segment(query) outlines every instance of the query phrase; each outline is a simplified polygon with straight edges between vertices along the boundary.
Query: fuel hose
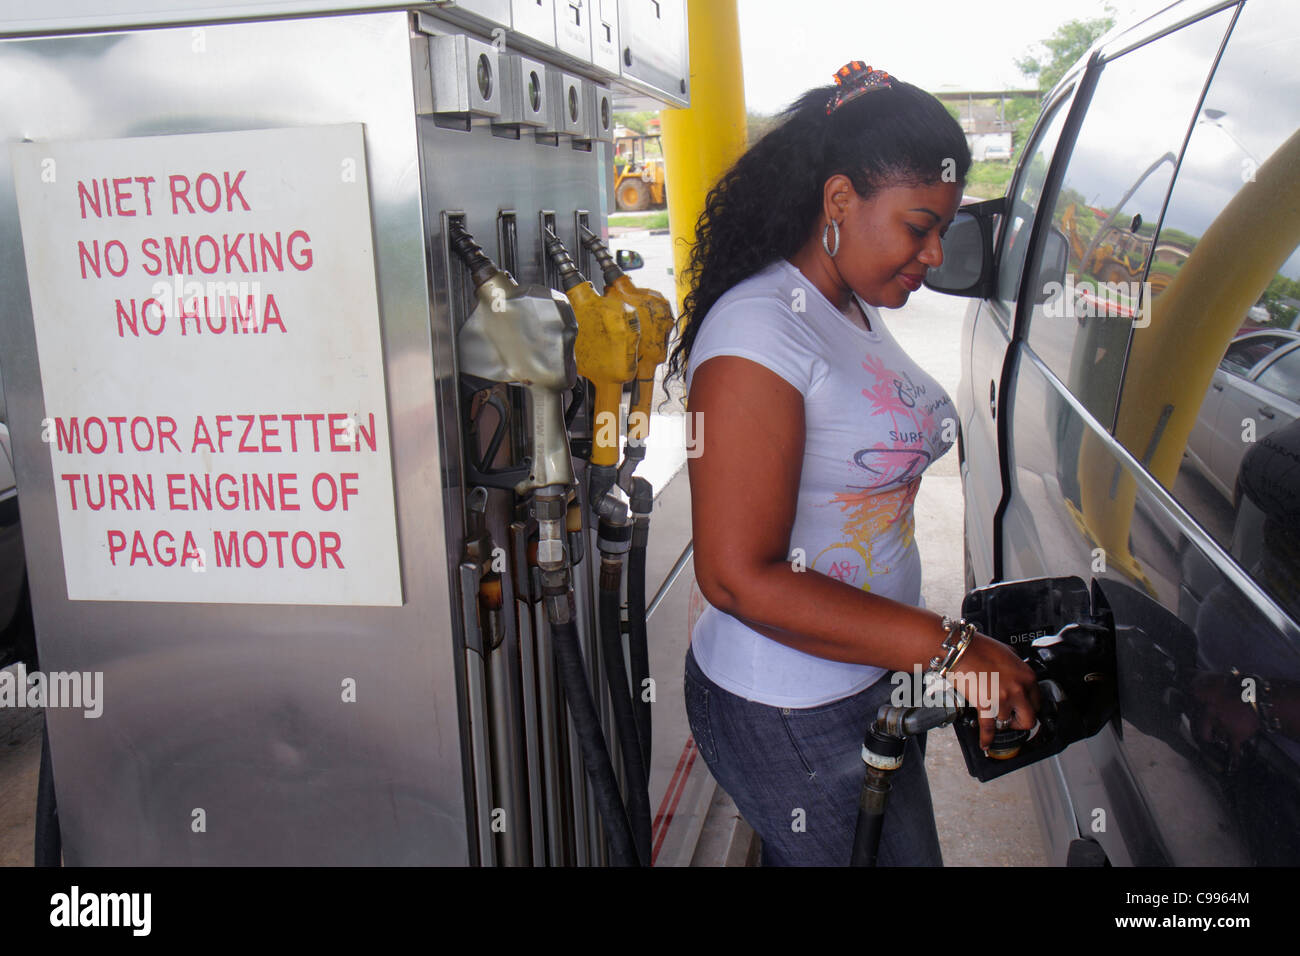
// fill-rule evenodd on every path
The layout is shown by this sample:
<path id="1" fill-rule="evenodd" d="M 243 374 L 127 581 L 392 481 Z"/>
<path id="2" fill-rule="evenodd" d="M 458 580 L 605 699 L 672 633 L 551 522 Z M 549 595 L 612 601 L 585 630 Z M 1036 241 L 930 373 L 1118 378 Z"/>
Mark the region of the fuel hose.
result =
<path id="1" fill-rule="evenodd" d="M 646 572 L 649 526 L 649 515 L 653 506 L 653 492 L 650 484 L 645 478 L 634 478 L 631 499 L 633 518 L 632 538 L 628 567 L 629 660 L 631 669 L 634 713 L 647 785 L 649 781 L 652 737 L 651 728 L 651 702 L 646 693 L 649 681 L 646 593 Z"/>
<path id="2" fill-rule="evenodd" d="M 648 865 L 650 861 L 651 825 L 647 778 L 628 682 L 621 634 L 620 593 L 621 561 L 603 559 L 600 578 L 599 611 L 604 668 L 613 706 L 615 726 L 618 734 L 627 788 L 627 806 L 641 864 Z"/>
<path id="3" fill-rule="evenodd" d="M 551 619 L 552 639 L 556 664 L 578 738 L 582 755 L 609 843 L 611 862 L 618 866 L 638 866 L 638 855 L 632 830 L 619 790 L 611 759 L 602 734 L 596 709 L 587 681 L 577 633 L 572 619 L 557 622 Z"/>

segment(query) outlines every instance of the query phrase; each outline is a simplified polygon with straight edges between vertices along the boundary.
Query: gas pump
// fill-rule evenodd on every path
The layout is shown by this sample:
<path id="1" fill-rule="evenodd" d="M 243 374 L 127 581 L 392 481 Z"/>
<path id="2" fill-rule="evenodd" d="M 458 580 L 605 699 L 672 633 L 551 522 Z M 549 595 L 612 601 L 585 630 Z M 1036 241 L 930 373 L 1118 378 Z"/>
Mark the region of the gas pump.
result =
<path id="1" fill-rule="evenodd" d="M 955 695 L 940 693 L 936 705 L 882 706 L 864 738 L 862 758 L 866 766 L 851 861 L 854 866 L 875 866 L 884 814 L 893 775 L 902 766 L 905 737 L 953 723 L 969 773 L 983 783 L 1063 751 L 1070 744 L 1097 734 L 1117 711 L 1116 644 L 1113 618 L 1101 584 L 1095 580 L 1092 589 L 1078 577 L 1033 579 L 994 584 L 969 592 L 962 604 L 962 619 L 952 631 L 976 630 L 1008 645 L 1035 671 L 1043 703 L 1033 730 L 999 729 L 986 753 L 979 745 L 978 712 Z M 944 662 L 934 659 L 926 676 L 942 679 L 955 659 L 952 652 Z"/>
<path id="2" fill-rule="evenodd" d="M 575 485 L 563 404 L 575 381 L 574 345 L 579 328 L 568 302 L 550 289 L 519 286 L 509 274 L 499 269 L 458 223 L 450 224 L 451 247 L 470 270 L 478 303 L 458 335 L 461 374 L 484 384 L 502 383 L 524 387 L 531 405 L 527 458 L 504 475 L 518 495 L 531 496 L 531 510 L 538 526 L 536 561 L 556 665 L 616 865 L 633 865 L 642 857 L 625 809 L 585 672 L 575 621 L 572 575 L 566 541 L 570 496 Z M 491 477 L 490 462 L 481 462 L 476 470 L 479 477 Z"/>
<path id="3" fill-rule="evenodd" d="M 90 513 L 58 475 L 80 473 L 99 459 L 84 458 L 81 441 L 47 442 L 40 427 L 11 428 L 16 483 L 24 491 L 22 542 L 43 668 L 101 676 L 114 687 L 101 720 L 49 707 L 41 857 L 74 865 L 600 865 L 646 855 L 648 839 L 634 839 L 617 791 L 627 786 L 615 751 L 595 604 L 602 558 L 587 540 L 588 482 L 617 519 L 599 471 L 618 466 L 617 443 L 595 449 L 591 467 L 572 456 L 565 414 L 578 383 L 570 302 L 550 280 L 544 226 L 602 230 L 615 101 L 628 95 L 667 106 L 689 106 L 686 0 L 665 0 L 661 16 L 634 15 L 625 3 L 590 9 L 590 24 L 560 32 L 553 4 L 274 1 L 217 12 L 213 6 L 117 1 L 8 6 L 0 13 L 0 73 L 49 75 L 27 97 L 5 99 L 0 125 L 8 150 L 0 178 L 12 214 L 0 217 L 0 285 L 17 292 L 0 332 L 8 421 L 80 424 L 108 409 L 144 423 L 176 424 L 175 440 L 158 430 L 150 454 L 118 442 L 111 474 L 131 476 L 132 507 Z M 102 230 L 87 245 L 96 282 L 71 282 L 77 258 L 38 256 L 65 229 L 81 228 L 80 185 Z M 152 507 L 162 474 L 184 475 L 189 506 Z M 237 506 L 211 504 L 210 484 L 226 473 L 246 481 Z M 623 558 L 637 532 L 623 498 L 623 530 L 609 521 L 604 539 Z M 203 55 L 187 61 L 187 83 L 168 83 L 168 63 L 206 37 Z M 106 549 L 105 532 L 155 542 L 147 556 Z M 249 426 L 213 446 L 206 439 L 215 419 Z M 100 169 L 133 169 L 141 173 L 114 193 Z M 161 240 L 175 251 L 160 277 L 148 253 Z M 636 344 L 619 339 L 628 382 L 636 378 Z M 172 291 L 145 299 L 140 274 L 165 280 Z M 154 350 L 156 375 L 140 376 L 138 345 Z M 239 825 L 214 826 L 206 838 L 192 814 Z M 159 200 L 160 183 L 174 183 L 176 206 Z M 173 561 L 161 543 L 173 538 L 187 559 Z M 232 690 L 228 675 L 258 673 Z M 66 110 L 70 89 L 87 110 Z"/>

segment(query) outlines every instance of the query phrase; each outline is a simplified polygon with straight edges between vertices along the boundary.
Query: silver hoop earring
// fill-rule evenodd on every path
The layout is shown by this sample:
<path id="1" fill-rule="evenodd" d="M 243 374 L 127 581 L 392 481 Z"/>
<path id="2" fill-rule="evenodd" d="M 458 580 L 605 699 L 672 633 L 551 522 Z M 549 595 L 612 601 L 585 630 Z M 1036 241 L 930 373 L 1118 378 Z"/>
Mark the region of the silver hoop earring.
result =
<path id="1" fill-rule="evenodd" d="M 838 221 L 830 220 L 824 229 L 822 239 L 822 243 L 827 255 L 833 258 L 836 256 L 840 243 L 840 235 Z M 830 246 L 829 237 L 833 228 L 834 234 L 834 248 Z"/>

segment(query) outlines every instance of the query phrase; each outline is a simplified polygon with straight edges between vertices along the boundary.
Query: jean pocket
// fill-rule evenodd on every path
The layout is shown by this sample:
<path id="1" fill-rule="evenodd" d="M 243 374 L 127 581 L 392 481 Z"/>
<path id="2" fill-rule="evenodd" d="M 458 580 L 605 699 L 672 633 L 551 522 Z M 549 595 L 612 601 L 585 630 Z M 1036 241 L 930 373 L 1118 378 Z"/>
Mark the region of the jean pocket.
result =
<path id="1" fill-rule="evenodd" d="M 789 740 L 791 748 L 801 764 L 805 773 L 813 780 L 816 776 L 816 769 L 807 745 L 802 746 L 799 739 L 800 735 L 797 731 L 798 723 L 792 720 L 791 711 L 787 709 L 782 709 L 780 719 Z M 798 722 L 806 724 L 806 720 Z"/>
<path id="2" fill-rule="evenodd" d="M 855 695 L 812 708 L 781 708 L 780 718 L 792 748 L 810 778 L 819 779 L 818 773 L 836 775 L 843 769 L 846 754 L 859 755 L 863 736 L 876 711 L 878 691 L 868 688 Z"/>
<path id="3" fill-rule="evenodd" d="M 717 755 L 709 714 L 710 690 L 687 672 L 684 678 L 684 696 L 689 726 L 696 744 L 707 764 L 715 764 Z"/>

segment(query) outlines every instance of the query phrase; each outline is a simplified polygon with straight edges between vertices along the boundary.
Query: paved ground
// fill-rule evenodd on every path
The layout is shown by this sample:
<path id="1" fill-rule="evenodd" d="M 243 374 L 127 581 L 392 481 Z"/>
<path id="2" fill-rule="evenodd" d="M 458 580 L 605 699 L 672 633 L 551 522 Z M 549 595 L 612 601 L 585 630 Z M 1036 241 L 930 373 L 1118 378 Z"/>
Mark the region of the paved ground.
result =
<path id="1" fill-rule="evenodd" d="M 41 748 L 42 710 L 36 709 L 2 707 L 0 711 L 0 866 L 32 866 L 35 805 Z"/>

